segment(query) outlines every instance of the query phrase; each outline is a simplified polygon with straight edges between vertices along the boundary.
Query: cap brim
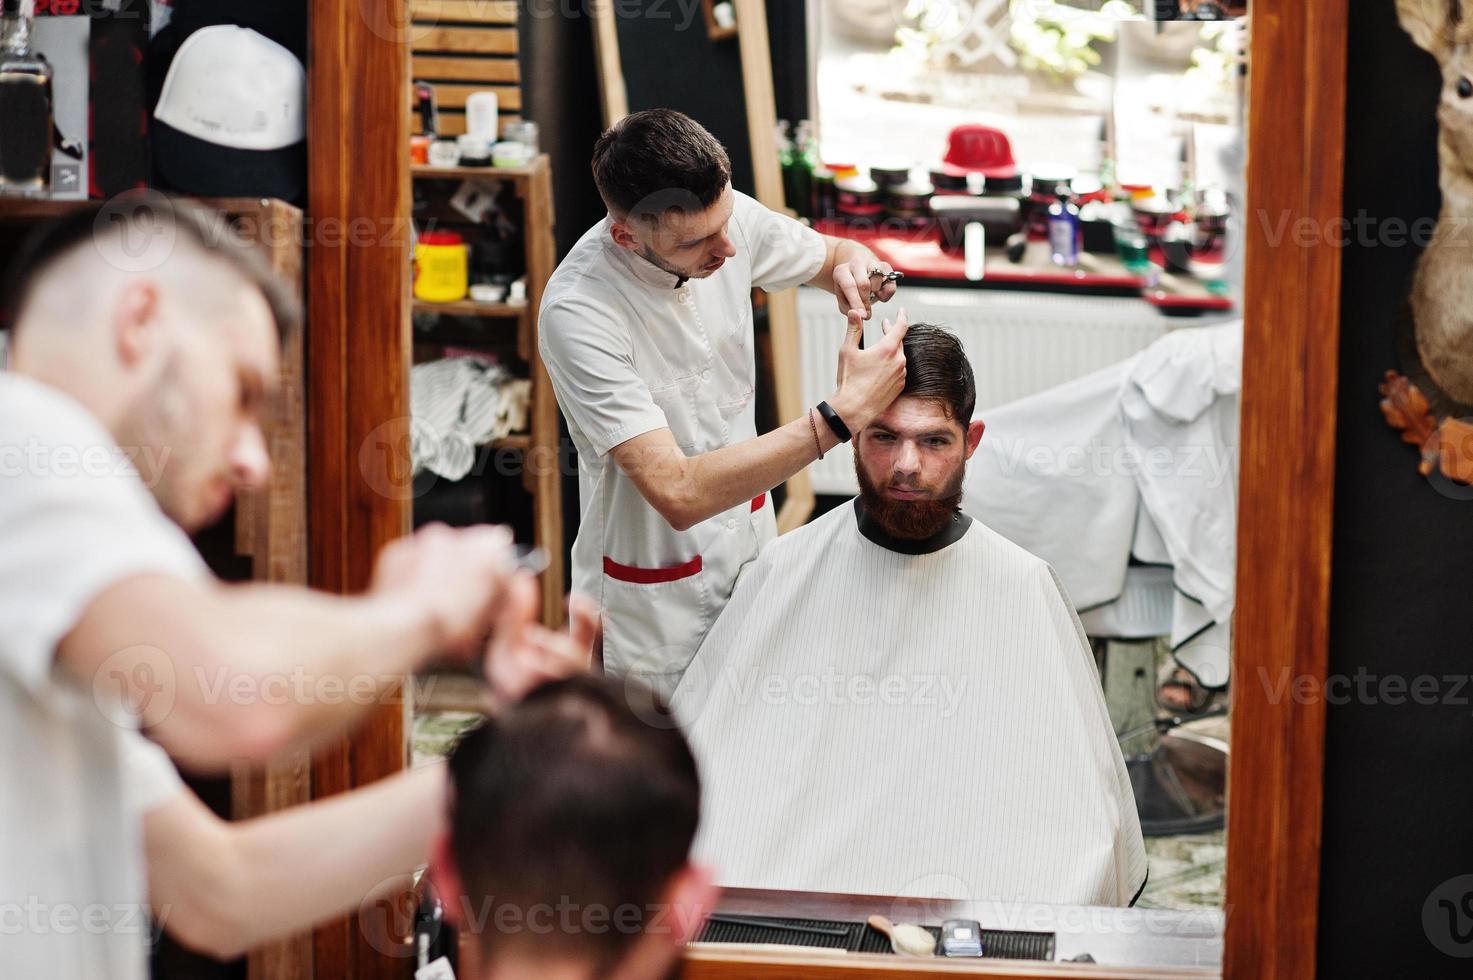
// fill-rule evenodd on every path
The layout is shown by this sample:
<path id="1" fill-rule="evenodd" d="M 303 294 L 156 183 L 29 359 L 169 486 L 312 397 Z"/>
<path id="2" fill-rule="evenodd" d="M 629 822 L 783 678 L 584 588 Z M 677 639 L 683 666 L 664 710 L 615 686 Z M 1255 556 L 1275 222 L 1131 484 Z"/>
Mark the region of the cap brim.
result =
<path id="1" fill-rule="evenodd" d="M 300 204 L 305 198 L 306 168 L 306 141 L 274 150 L 244 150 L 227 147 L 190 136 L 154 118 L 151 133 L 155 169 L 159 178 L 168 188 L 191 194 L 220 197 L 235 196 L 269 197 Z"/>

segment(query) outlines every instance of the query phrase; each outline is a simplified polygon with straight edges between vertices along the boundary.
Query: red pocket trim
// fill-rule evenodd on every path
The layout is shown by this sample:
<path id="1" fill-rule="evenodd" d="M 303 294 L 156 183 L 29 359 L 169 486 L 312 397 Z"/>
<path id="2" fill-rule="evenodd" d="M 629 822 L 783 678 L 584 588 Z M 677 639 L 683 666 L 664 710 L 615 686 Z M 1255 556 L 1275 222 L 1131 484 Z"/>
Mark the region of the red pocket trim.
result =
<path id="1" fill-rule="evenodd" d="M 760 494 L 751 501 L 751 512 L 755 513 L 757 511 L 764 505 L 766 498 L 766 492 Z"/>
<path id="2" fill-rule="evenodd" d="M 636 584 L 655 584 L 672 582 L 693 576 L 701 572 L 703 565 L 702 556 L 698 555 L 682 565 L 664 568 L 643 568 L 621 564 L 606 556 L 603 560 L 605 574 L 616 580 Z"/>

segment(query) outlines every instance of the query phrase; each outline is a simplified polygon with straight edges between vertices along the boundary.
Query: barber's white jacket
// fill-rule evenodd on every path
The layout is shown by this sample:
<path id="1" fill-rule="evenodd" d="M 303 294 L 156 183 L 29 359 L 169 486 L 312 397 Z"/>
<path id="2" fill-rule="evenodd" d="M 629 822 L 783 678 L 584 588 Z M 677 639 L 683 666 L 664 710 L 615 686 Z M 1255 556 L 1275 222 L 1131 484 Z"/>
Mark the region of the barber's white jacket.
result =
<path id="1" fill-rule="evenodd" d="M 600 602 L 604 612 L 604 663 L 609 673 L 638 675 L 668 697 L 731 592 L 739 572 L 775 534 L 773 507 L 766 494 L 678 533 L 643 497 L 609 454 L 614 447 L 645 432 L 668 427 L 687 456 L 703 454 L 755 437 L 752 287 L 778 291 L 810 280 L 822 266 L 826 249 L 819 234 L 737 192 L 728 232 L 738 252 L 713 275 L 684 282 L 611 241 L 608 218 L 588 230 L 558 267 L 544 292 L 539 319 L 540 350 L 579 455 L 580 529 L 572 551 L 573 588 Z"/>

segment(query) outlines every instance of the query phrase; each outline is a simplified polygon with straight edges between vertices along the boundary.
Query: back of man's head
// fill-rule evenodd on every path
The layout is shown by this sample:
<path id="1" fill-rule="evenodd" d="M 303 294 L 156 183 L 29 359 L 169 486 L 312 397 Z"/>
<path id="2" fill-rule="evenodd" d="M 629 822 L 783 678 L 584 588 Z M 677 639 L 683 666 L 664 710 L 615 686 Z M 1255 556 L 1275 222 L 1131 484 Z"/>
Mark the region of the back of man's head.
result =
<path id="1" fill-rule="evenodd" d="M 194 202 L 150 191 L 139 191 L 80 206 L 37 228 L 22 245 L 0 288 L 0 308 L 16 326 L 18 338 L 29 328 L 66 326 L 107 301 L 119 285 L 137 277 L 156 278 L 187 292 L 198 307 L 207 311 L 212 300 L 219 300 L 218 284 L 229 280 L 255 288 L 267 302 L 279 336 L 284 337 L 300 319 L 299 303 L 269 266 L 257 244 L 244 239 L 219 212 Z M 262 229 L 274 234 L 283 229 Z"/>
<path id="2" fill-rule="evenodd" d="M 946 410 L 948 415 L 965 429 L 973 417 L 976 401 L 976 386 L 973 370 L 959 339 L 945 328 L 930 323 L 911 324 L 903 341 L 906 364 L 906 379 L 901 395 L 938 401 Z"/>
<path id="3" fill-rule="evenodd" d="M 699 925 L 680 921 L 679 909 L 672 915 L 672 883 L 686 870 L 699 815 L 700 791 L 696 765 L 683 735 L 667 716 L 640 716 L 630 703 L 653 704 L 652 694 L 605 678 L 582 675 L 541 686 L 522 701 L 463 736 L 450 758 L 452 794 L 449 849 L 461 895 L 442 896 L 448 904 L 462 903 L 463 915 L 450 914 L 464 929 L 479 930 L 481 957 L 494 964 L 509 954 L 520 960 L 577 959 L 599 974 L 610 973 L 644 934 L 665 930 L 668 949 Z"/>
<path id="4" fill-rule="evenodd" d="M 618 217 L 638 216 L 657 219 L 671 208 L 685 212 L 702 212 L 718 200 L 731 178 L 731 163 L 724 147 L 708 130 L 686 115 L 666 108 L 630 113 L 602 134 L 595 144 L 592 163 L 593 177 L 606 207 Z"/>

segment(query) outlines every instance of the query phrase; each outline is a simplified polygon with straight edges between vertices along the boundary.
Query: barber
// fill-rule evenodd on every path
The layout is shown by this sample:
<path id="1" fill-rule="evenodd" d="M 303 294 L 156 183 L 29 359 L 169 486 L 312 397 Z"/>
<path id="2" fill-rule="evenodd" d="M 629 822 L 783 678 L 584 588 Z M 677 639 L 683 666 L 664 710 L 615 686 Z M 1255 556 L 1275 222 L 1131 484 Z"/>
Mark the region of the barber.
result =
<path id="1" fill-rule="evenodd" d="M 611 673 L 634 673 L 667 697 L 734 587 L 738 574 L 776 534 L 770 490 L 864 427 L 899 394 L 904 382 L 903 326 L 866 351 L 860 341 L 871 304 L 894 296 L 891 267 L 858 243 L 824 236 L 732 189 L 730 160 L 720 143 L 694 120 L 669 109 L 629 114 L 598 139 L 591 170 L 609 215 L 582 237 L 555 271 L 544 293 L 539 321 L 540 349 L 579 454 L 581 526 L 572 552 L 574 588 L 603 606 L 603 664 Z M 752 289 L 781 290 L 807 283 L 832 292 L 848 322 L 834 394 L 800 418 L 759 437 L 755 430 Z"/>
<path id="2" fill-rule="evenodd" d="M 331 738 L 394 690 L 403 676 L 436 656 L 480 658 L 487 633 L 498 627 L 487 673 L 512 697 L 542 676 L 566 672 L 581 640 L 551 634 L 528 622 L 537 605 L 535 584 L 513 573 L 512 536 L 502 528 L 427 528 L 382 550 L 365 594 L 341 598 L 292 587 L 218 582 L 186 536 L 222 517 L 236 489 L 263 485 L 271 467 L 259 417 L 279 376 L 280 341 L 297 316 L 261 257 L 237 242 L 217 214 L 150 194 L 130 206 L 79 209 L 32 240 L 0 305 L 15 315 L 11 370 L 0 372 L 0 778 L 0 909 L 9 911 L 0 950 L 0 976 L 140 980 L 146 975 L 148 897 L 160 925 L 191 946 L 226 956 L 358 907 L 376 884 L 425 860 L 445 787 L 443 768 L 405 774 L 365 789 L 253 821 L 224 824 L 184 787 L 165 752 L 187 768 L 210 773 Z"/>

